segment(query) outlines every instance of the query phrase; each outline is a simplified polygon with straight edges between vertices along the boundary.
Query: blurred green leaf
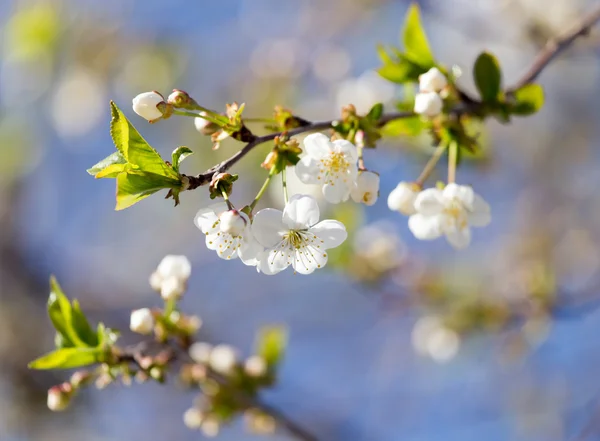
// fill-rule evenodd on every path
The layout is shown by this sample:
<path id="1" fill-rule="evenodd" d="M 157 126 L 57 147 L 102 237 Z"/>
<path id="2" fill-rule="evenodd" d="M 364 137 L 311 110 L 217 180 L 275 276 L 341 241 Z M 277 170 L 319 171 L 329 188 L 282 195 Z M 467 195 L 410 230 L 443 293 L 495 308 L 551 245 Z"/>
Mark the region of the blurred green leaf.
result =
<path id="1" fill-rule="evenodd" d="M 120 335 L 118 331 L 108 328 L 101 322 L 100 322 L 97 327 L 96 333 L 98 341 L 98 347 L 112 346 L 118 339 Z"/>
<path id="2" fill-rule="evenodd" d="M 420 14 L 420 10 L 418 4 L 412 3 L 406 15 L 403 33 L 403 41 L 406 52 L 406 57 L 416 64 L 427 70 L 435 65 L 435 61 L 428 42 L 427 37 L 421 23 Z"/>
<path id="3" fill-rule="evenodd" d="M 85 366 L 101 362 L 103 358 L 103 352 L 97 348 L 62 348 L 40 357 L 27 365 L 32 369 L 44 370 L 51 369 L 67 369 Z"/>
<path id="4" fill-rule="evenodd" d="M 382 135 L 391 137 L 402 136 L 415 136 L 420 134 L 424 128 L 426 123 L 418 116 L 413 116 L 415 117 L 404 118 L 393 120 L 384 125 L 381 130 Z"/>
<path id="5" fill-rule="evenodd" d="M 283 326 L 265 326 L 259 331 L 256 344 L 256 353 L 261 356 L 262 356 L 269 366 L 275 366 L 280 362 L 284 355 L 287 343 L 287 329 Z"/>
<path id="6" fill-rule="evenodd" d="M 108 177 L 115 178 L 117 174 L 123 171 L 124 167 L 127 163 L 126 159 L 122 154 L 118 151 L 113 153 L 93 166 L 87 170 L 88 174 L 97 177 L 95 178 Z M 108 168 L 111 172 L 105 172 Z M 109 174 L 115 173 L 114 176 Z M 102 177 L 98 175 L 102 173 Z"/>
<path id="7" fill-rule="evenodd" d="M 97 336 L 95 332 L 90 325 L 85 315 L 82 311 L 79 302 L 75 298 L 72 302 L 72 322 L 74 330 L 81 339 L 87 346 L 94 347 L 98 345 L 98 340 Z"/>
<path id="8" fill-rule="evenodd" d="M 534 114 L 542 108 L 544 103 L 544 92 L 542 86 L 538 84 L 528 84 L 514 91 L 515 103 L 510 105 L 510 112 L 514 114 L 524 116 Z"/>
<path id="9" fill-rule="evenodd" d="M 419 76 L 427 70 L 406 59 L 402 59 L 395 62 L 395 64 L 386 64 L 376 70 L 380 76 L 389 81 L 399 84 L 410 82 L 417 81 Z"/>
<path id="10" fill-rule="evenodd" d="M 480 54 L 475 62 L 473 73 L 475 83 L 483 101 L 490 104 L 497 103 L 501 89 L 501 73 L 500 66 L 497 59 L 492 54 L 485 52 Z"/>
<path id="11" fill-rule="evenodd" d="M 176 173 L 179 173 L 180 164 L 182 163 L 184 159 L 193 154 L 193 151 L 187 147 L 181 146 L 173 151 L 172 156 L 172 166 Z"/>
<path id="12" fill-rule="evenodd" d="M 71 346 L 84 347 L 88 346 L 78 334 L 73 324 L 73 309 L 69 300 L 62 290 L 55 277 L 51 275 L 50 284 L 50 293 L 47 307 L 49 316 L 56 330 L 63 336 L 65 343 Z"/>
<path id="13" fill-rule="evenodd" d="M 366 118 L 375 123 L 376 122 L 380 119 L 383 113 L 384 107 L 382 103 L 377 103 L 370 109 L 366 116 Z"/>
<path id="14" fill-rule="evenodd" d="M 176 188 L 180 186 L 180 182 L 163 176 L 158 174 L 134 171 L 136 172 L 122 173 L 117 176 L 116 210 L 122 210 L 131 206 L 150 195 L 160 190 L 167 188 Z"/>

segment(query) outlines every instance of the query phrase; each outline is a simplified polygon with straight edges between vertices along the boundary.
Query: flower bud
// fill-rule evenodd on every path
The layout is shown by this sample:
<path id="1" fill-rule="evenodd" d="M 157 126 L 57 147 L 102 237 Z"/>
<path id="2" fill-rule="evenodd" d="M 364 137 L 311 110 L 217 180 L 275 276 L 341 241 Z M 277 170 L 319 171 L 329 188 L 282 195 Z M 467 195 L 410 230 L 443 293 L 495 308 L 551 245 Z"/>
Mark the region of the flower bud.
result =
<path id="1" fill-rule="evenodd" d="M 368 206 L 374 205 L 378 198 L 380 179 L 377 173 L 370 171 L 361 171 L 358 176 L 355 187 L 352 189 L 351 194 L 352 199 L 357 203 L 363 203 Z"/>
<path id="2" fill-rule="evenodd" d="M 196 117 L 194 120 L 194 124 L 197 131 L 201 133 L 202 135 L 209 136 L 217 132 L 220 128 L 218 125 L 202 117 Z M 206 112 L 202 111 L 198 113 L 205 116 Z"/>
<path id="3" fill-rule="evenodd" d="M 420 92 L 439 92 L 446 87 L 448 83 L 445 75 L 437 68 L 433 67 L 427 72 L 419 76 L 419 86 Z"/>
<path id="4" fill-rule="evenodd" d="M 194 342 L 190 347 L 188 352 L 193 361 L 197 363 L 204 364 L 209 362 L 211 354 L 213 348 L 211 344 L 204 342 Z"/>
<path id="5" fill-rule="evenodd" d="M 236 364 L 237 360 L 237 356 L 236 352 L 234 348 L 230 346 L 225 344 L 221 344 L 214 347 L 210 355 L 209 362 L 211 369 L 222 374 L 230 374 L 233 370 Z"/>
<path id="6" fill-rule="evenodd" d="M 220 231 L 226 234 L 230 234 L 233 236 L 238 236 L 242 235 L 247 224 L 246 220 L 241 213 L 237 210 L 233 209 L 228 211 L 223 212 L 219 217 Z"/>
<path id="7" fill-rule="evenodd" d="M 73 389 L 70 383 L 63 383 L 63 384 L 51 387 L 48 391 L 47 400 L 47 405 L 50 410 L 55 412 L 62 411 L 66 409 L 70 403 L 73 393 Z"/>
<path id="8" fill-rule="evenodd" d="M 165 300 L 174 300 L 179 298 L 185 291 L 185 281 L 180 278 L 172 276 L 163 280 L 161 287 L 161 297 Z"/>
<path id="9" fill-rule="evenodd" d="M 182 90 L 174 89 L 172 93 L 168 96 L 167 101 L 169 104 L 176 108 L 180 108 L 192 110 L 197 106 L 197 104 L 194 99 L 190 97 L 188 93 Z"/>
<path id="10" fill-rule="evenodd" d="M 183 418 L 184 423 L 189 429 L 196 430 L 200 429 L 202 425 L 203 417 L 204 416 L 201 410 L 193 407 L 189 409 L 184 413 Z"/>
<path id="11" fill-rule="evenodd" d="M 264 358 L 258 355 L 250 356 L 246 361 L 244 365 L 244 370 L 247 375 L 251 377 L 259 377 L 264 376 L 267 372 L 267 366 L 266 362 Z"/>
<path id="12" fill-rule="evenodd" d="M 157 92 L 153 91 L 139 94 L 132 101 L 133 108 L 134 112 L 143 118 L 151 122 L 163 118 L 163 112 L 157 107 L 161 104 L 165 104 L 163 96 Z"/>
<path id="13" fill-rule="evenodd" d="M 70 383 L 74 389 L 77 389 L 87 385 L 93 380 L 93 376 L 89 371 L 80 370 L 82 371 L 77 371 L 73 373 L 70 379 Z"/>
<path id="14" fill-rule="evenodd" d="M 158 266 L 157 271 L 158 275 L 163 279 L 162 285 L 167 278 L 173 277 L 181 280 L 184 282 L 188 280 L 191 274 L 191 265 L 186 256 L 180 255 L 166 255 Z"/>
<path id="15" fill-rule="evenodd" d="M 434 117 L 441 113 L 443 106 L 443 101 L 441 97 L 435 92 L 425 92 L 421 93 L 418 93 L 415 98 L 414 108 L 414 112 L 418 114 L 424 115 L 428 117 Z"/>
<path id="16" fill-rule="evenodd" d="M 416 213 L 414 205 L 415 200 L 419 193 L 420 188 L 417 184 L 401 181 L 397 186 L 388 196 L 388 206 L 390 210 L 399 212 L 405 215 L 411 215 Z"/>
<path id="17" fill-rule="evenodd" d="M 154 271 L 150 276 L 149 279 L 149 283 L 152 289 L 160 293 L 162 285 L 162 280 L 163 280 L 161 276 L 158 272 Z"/>
<path id="18" fill-rule="evenodd" d="M 154 318 L 150 309 L 146 308 L 135 310 L 131 312 L 130 319 L 130 327 L 131 331 L 141 334 L 150 334 L 154 327 Z"/>

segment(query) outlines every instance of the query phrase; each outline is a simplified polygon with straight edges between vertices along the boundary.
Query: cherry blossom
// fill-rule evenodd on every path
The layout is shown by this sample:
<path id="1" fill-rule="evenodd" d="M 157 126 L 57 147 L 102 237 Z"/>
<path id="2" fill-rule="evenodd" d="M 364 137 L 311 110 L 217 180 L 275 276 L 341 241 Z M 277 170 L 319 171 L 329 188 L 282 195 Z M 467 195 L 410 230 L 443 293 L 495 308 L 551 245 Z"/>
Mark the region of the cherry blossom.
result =
<path id="1" fill-rule="evenodd" d="M 419 76 L 419 88 L 421 92 L 439 92 L 447 86 L 448 82 L 446 77 L 438 68 L 434 67 L 427 72 Z"/>
<path id="2" fill-rule="evenodd" d="M 471 239 L 470 226 L 483 227 L 490 223 L 491 219 L 490 206 L 469 186 L 458 185 L 450 182 L 443 190 L 436 188 L 425 189 L 417 197 L 414 204 L 416 213 L 409 217 L 409 228 L 418 239 L 427 240 L 432 240 L 444 235 L 452 246 L 458 249 L 466 248 L 469 244 Z"/>
<path id="3" fill-rule="evenodd" d="M 351 196 L 354 201 L 358 203 L 363 203 L 368 206 L 374 205 L 378 198 L 379 192 L 380 178 L 377 173 L 370 171 L 361 171 L 358 176 L 356 182 L 356 186 L 351 191 Z"/>
<path id="4" fill-rule="evenodd" d="M 443 101 L 439 94 L 435 92 L 421 92 L 416 95 L 415 99 L 414 108 L 414 112 L 421 115 L 424 115 L 431 118 L 436 116 L 440 114 L 443 108 Z"/>
<path id="5" fill-rule="evenodd" d="M 407 215 L 411 215 L 417 213 L 414 207 L 414 203 L 419 193 L 420 188 L 417 184 L 401 181 L 389 195 L 387 201 L 389 209 L 393 211 L 397 211 L 402 214 Z"/>
<path id="6" fill-rule="evenodd" d="M 145 92 L 140 94 L 133 98 L 132 105 L 134 112 L 143 118 L 151 122 L 162 118 L 163 114 L 161 110 L 159 110 L 157 106 L 162 103 L 164 103 L 164 97 L 157 92 L 151 91 L 153 92 Z"/>
<path id="7" fill-rule="evenodd" d="M 322 185 L 322 191 L 326 200 L 331 203 L 338 203 L 348 200 L 352 189 L 354 188 L 358 173 L 358 154 L 356 146 L 346 140 L 339 140 L 331 141 L 325 134 L 316 133 L 307 136 L 304 140 L 304 156 L 296 165 L 296 174 L 303 183 L 315 185 Z"/>
<path id="8" fill-rule="evenodd" d="M 313 197 L 306 195 L 293 195 L 287 204 L 283 212 L 270 208 L 264 209 L 255 214 L 252 229 L 255 239 L 267 249 L 261 254 L 257 269 L 269 275 L 279 273 L 291 265 L 297 273 L 309 274 L 319 268 L 324 267 L 327 262 L 327 249 L 334 248 L 340 245 L 347 237 L 346 227 L 340 222 L 335 220 L 326 220 L 319 222 L 320 212 L 317 202 Z"/>

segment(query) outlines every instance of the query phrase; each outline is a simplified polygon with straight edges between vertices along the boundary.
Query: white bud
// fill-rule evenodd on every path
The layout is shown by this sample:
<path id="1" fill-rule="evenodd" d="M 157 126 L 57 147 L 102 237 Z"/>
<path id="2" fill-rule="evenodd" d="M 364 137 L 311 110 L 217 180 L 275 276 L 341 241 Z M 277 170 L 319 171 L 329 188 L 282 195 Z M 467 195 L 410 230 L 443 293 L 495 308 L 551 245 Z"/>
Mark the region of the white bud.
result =
<path id="1" fill-rule="evenodd" d="M 437 68 L 433 67 L 427 72 L 419 76 L 419 87 L 421 92 L 439 92 L 446 87 L 448 83 L 445 75 Z"/>
<path id="2" fill-rule="evenodd" d="M 208 363 L 210 359 L 211 353 L 213 349 L 212 345 L 208 343 L 204 342 L 196 342 L 191 345 L 188 352 L 190 356 L 194 362 L 202 364 Z"/>
<path id="3" fill-rule="evenodd" d="M 167 255 L 161 261 L 156 271 L 160 277 L 164 280 L 171 277 L 174 277 L 183 281 L 184 282 L 188 280 L 191 274 L 191 265 L 186 256 L 180 255 Z"/>
<path id="4" fill-rule="evenodd" d="M 197 131 L 201 133 L 203 133 L 203 131 L 207 126 L 211 122 L 206 119 L 201 117 L 196 117 L 194 120 L 194 124 Z M 206 112 L 200 111 L 202 112 L 199 112 L 200 115 L 206 115 Z"/>
<path id="5" fill-rule="evenodd" d="M 221 232 L 235 236 L 239 236 L 243 234 L 245 227 L 246 229 L 247 222 L 242 213 L 234 209 L 227 211 L 223 212 L 219 217 L 220 224 L 220 228 Z"/>
<path id="6" fill-rule="evenodd" d="M 159 104 L 164 103 L 164 97 L 155 91 L 138 94 L 132 101 L 134 112 L 143 118 L 149 121 L 153 121 L 163 117 L 163 113 L 157 107 Z"/>
<path id="7" fill-rule="evenodd" d="M 415 200 L 419 193 L 419 187 L 415 184 L 402 181 L 397 186 L 388 196 L 388 206 L 390 210 L 399 212 L 405 215 L 411 215 L 417 213 L 414 204 Z"/>
<path id="8" fill-rule="evenodd" d="M 203 415 L 202 411 L 196 408 L 190 408 L 184 413 L 183 418 L 184 423 L 189 429 L 196 430 L 201 428 L 203 420 Z"/>
<path id="9" fill-rule="evenodd" d="M 249 357 L 246 361 L 244 365 L 244 370 L 247 375 L 251 377 L 260 377 L 266 374 L 267 370 L 267 364 L 264 358 L 255 354 L 254 356 Z"/>
<path id="10" fill-rule="evenodd" d="M 421 93 L 418 93 L 415 98 L 414 108 L 414 112 L 418 114 L 424 115 L 430 117 L 434 117 L 441 113 L 443 106 L 443 101 L 439 94 L 435 92 L 425 92 Z"/>
<path id="11" fill-rule="evenodd" d="M 150 309 L 146 308 L 135 310 L 131 312 L 130 319 L 130 327 L 131 331 L 141 334 L 150 334 L 154 327 L 154 318 Z"/>
<path id="12" fill-rule="evenodd" d="M 352 189 L 351 194 L 352 199 L 357 203 L 363 203 L 368 206 L 374 205 L 378 198 L 379 192 L 380 178 L 377 173 L 370 171 L 361 171 L 358 175 L 355 187 Z"/>
<path id="13" fill-rule="evenodd" d="M 215 437 L 218 435 L 220 427 L 219 422 L 215 417 L 211 416 L 207 416 L 202 423 L 201 428 L 203 434 L 207 437 Z"/>
<path id="14" fill-rule="evenodd" d="M 236 364 L 237 360 L 237 355 L 235 349 L 228 345 L 222 344 L 214 347 L 210 355 L 209 363 L 211 368 L 215 371 L 223 374 L 227 374 L 231 373 Z"/>
<path id="15" fill-rule="evenodd" d="M 70 403 L 72 392 L 70 384 L 64 382 L 64 384 L 56 386 L 51 387 L 48 391 L 47 400 L 47 405 L 50 410 L 55 412 L 62 411 L 66 409 Z"/>
<path id="16" fill-rule="evenodd" d="M 173 300 L 177 299 L 184 293 L 186 286 L 184 281 L 176 277 L 172 276 L 167 278 L 162 281 L 161 290 L 161 297 L 165 300 Z"/>
<path id="17" fill-rule="evenodd" d="M 162 282 L 163 280 L 159 273 L 155 271 L 150 275 L 149 279 L 149 283 L 153 290 L 160 292 L 162 287 Z"/>

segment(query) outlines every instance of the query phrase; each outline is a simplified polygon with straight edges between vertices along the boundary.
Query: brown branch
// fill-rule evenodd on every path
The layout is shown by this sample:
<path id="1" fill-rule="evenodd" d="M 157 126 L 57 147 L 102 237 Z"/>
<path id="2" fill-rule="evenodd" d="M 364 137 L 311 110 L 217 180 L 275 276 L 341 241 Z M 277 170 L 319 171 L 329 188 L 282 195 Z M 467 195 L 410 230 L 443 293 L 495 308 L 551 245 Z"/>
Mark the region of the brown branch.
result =
<path id="1" fill-rule="evenodd" d="M 116 356 L 115 364 L 124 363 L 134 363 L 136 366 L 145 371 L 146 369 L 141 362 L 148 357 L 148 353 L 152 346 L 156 347 L 164 357 L 168 357 L 167 362 L 178 360 L 186 362 L 193 362 L 185 349 L 178 345 L 170 345 L 169 343 L 149 342 L 145 341 L 125 348 Z M 318 441 L 318 438 L 303 427 L 275 408 L 262 402 L 258 397 L 254 397 L 240 391 L 235 391 L 234 395 L 239 404 L 247 409 L 255 408 L 272 417 L 276 422 L 278 426 L 284 428 L 297 439 L 303 441 Z M 205 365 L 207 377 L 224 386 L 228 386 L 229 380 L 224 376 L 214 371 Z"/>
<path id="2" fill-rule="evenodd" d="M 572 45 L 574 41 L 580 37 L 588 35 L 591 29 L 600 19 L 600 6 L 598 6 L 582 18 L 579 24 L 562 35 L 547 42 L 542 50 L 538 53 L 527 72 L 512 86 L 505 93 L 511 93 L 523 86 L 533 82 L 557 55 Z"/>

